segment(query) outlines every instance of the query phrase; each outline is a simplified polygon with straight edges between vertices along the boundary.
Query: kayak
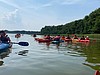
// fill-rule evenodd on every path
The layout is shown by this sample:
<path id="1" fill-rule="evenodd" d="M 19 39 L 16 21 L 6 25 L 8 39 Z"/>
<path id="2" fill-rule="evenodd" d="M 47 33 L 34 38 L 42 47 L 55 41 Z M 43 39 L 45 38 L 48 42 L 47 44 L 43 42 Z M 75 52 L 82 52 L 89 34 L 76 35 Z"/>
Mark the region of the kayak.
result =
<path id="1" fill-rule="evenodd" d="M 59 41 L 52 41 L 52 44 L 59 44 L 61 42 Z"/>
<path id="2" fill-rule="evenodd" d="M 38 39 L 40 38 L 35 38 L 36 41 L 40 40 Z"/>
<path id="3" fill-rule="evenodd" d="M 72 39 L 65 39 L 65 43 L 66 42 L 72 41 Z"/>
<path id="4" fill-rule="evenodd" d="M 90 42 L 90 40 L 84 40 L 76 39 L 72 39 L 73 44 L 74 43 L 79 42 Z"/>
<path id="5" fill-rule="evenodd" d="M 4 43 L 0 43 L 0 51 L 5 51 L 11 47 L 11 45 L 9 44 Z"/>
<path id="6" fill-rule="evenodd" d="M 100 75 L 100 72 L 97 70 L 94 75 Z"/>
<path id="7" fill-rule="evenodd" d="M 72 42 L 75 43 L 79 42 L 79 39 L 72 39 Z"/>
<path id="8" fill-rule="evenodd" d="M 79 42 L 90 42 L 90 40 L 79 40 Z"/>
<path id="9" fill-rule="evenodd" d="M 64 40 L 60 40 L 58 41 L 54 40 L 53 42 L 52 40 L 52 44 L 58 44 L 64 42 Z"/>
<path id="10" fill-rule="evenodd" d="M 52 40 L 46 39 L 39 39 L 36 41 L 41 42 L 50 42 Z"/>

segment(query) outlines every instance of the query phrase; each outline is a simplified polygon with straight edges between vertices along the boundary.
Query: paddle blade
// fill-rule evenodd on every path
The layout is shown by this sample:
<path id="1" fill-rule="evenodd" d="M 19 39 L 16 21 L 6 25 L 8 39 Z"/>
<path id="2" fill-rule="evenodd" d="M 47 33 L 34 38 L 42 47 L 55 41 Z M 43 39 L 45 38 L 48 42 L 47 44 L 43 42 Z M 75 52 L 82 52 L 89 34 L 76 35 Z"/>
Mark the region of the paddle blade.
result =
<path id="1" fill-rule="evenodd" d="M 22 46 L 28 46 L 30 44 L 27 42 L 19 42 L 18 44 Z"/>

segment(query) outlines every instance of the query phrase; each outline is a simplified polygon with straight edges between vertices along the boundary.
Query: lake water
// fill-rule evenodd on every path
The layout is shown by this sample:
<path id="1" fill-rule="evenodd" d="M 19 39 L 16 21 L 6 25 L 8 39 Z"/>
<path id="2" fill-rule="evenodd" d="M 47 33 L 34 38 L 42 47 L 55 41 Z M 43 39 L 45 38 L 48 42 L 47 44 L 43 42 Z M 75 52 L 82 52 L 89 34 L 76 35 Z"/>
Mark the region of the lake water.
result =
<path id="1" fill-rule="evenodd" d="M 22 46 L 15 44 L 13 44 L 12 49 L 11 47 L 10 51 L 4 53 L 4 52 L 0 54 L 0 61 L 2 61 L 5 63 L 0 62 L 0 75 L 94 75 L 95 70 L 100 70 L 100 40 L 96 41 L 91 40 L 93 41 L 90 43 L 68 43 L 70 44 L 66 43 L 68 42 L 60 44 L 60 46 L 58 47 L 54 44 L 50 44 L 48 47 L 46 43 L 39 43 L 36 41 L 34 39 L 31 35 L 23 35 L 21 38 L 17 39 L 15 38 L 14 34 L 9 34 L 10 37 L 12 41 L 16 42 L 19 41 L 24 41 L 29 42 L 30 45 L 28 46 Z M 24 54 L 20 54 L 21 51 L 26 51 L 26 53 Z M 43 36 L 37 35 L 37 37 L 41 37 Z"/>

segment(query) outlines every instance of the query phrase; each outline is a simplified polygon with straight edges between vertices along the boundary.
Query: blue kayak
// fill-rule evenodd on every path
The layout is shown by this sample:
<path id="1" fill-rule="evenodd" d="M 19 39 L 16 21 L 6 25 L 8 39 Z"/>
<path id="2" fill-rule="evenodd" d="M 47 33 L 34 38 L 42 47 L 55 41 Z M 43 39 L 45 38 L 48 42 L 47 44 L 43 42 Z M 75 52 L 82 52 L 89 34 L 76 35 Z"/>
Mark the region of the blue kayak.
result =
<path id="1" fill-rule="evenodd" d="M 10 49 L 10 44 L 2 43 L 0 43 L 0 51 L 4 51 L 8 49 L 9 47 Z"/>
<path id="2" fill-rule="evenodd" d="M 64 42 L 63 40 L 58 40 L 60 41 L 52 41 L 52 44 L 58 44 Z"/>

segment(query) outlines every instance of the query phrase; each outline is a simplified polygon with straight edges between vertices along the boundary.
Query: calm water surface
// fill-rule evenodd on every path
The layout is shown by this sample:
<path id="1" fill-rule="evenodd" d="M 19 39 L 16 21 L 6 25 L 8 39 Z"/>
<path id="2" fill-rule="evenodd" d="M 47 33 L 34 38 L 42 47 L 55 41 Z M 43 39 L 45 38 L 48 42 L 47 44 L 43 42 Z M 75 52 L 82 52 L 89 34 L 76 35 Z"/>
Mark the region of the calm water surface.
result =
<path id="1" fill-rule="evenodd" d="M 14 44 L 10 50 L 11 51 L 1 53 L 0 56 L 0 75 L 94 75 L 95 70 L 100 70 L 100 42 L 99 40 L 95 42 L 96 41 L 92 41 L 89 45 L 89 43 L 70 43 L 68 44 L 67 42 L 65 43 L 60 44 L 59 48 L 55 45 L 53 44 L 49 44 L 51 45 L 47 46 L 46 43 L 39 43 L 36 41 L 35 41 L 33 37 L 29 35 L 23 35 L 21 38 L 17 39 L 14 36 L 14 34 L 9 34 L 10 37 L 12 41 L 16 42 L 19 41 L 25 41 L 29 42 L 30 45 L 28 46 L 21 46 L 16 44 L 16 45 Z M 20 52 L 25 52 L 24 54 L 20 54 Z M 39 34 L 37 37 L 41 37 Z M 2 65 L 2 61 L 4 62 Z"/>

